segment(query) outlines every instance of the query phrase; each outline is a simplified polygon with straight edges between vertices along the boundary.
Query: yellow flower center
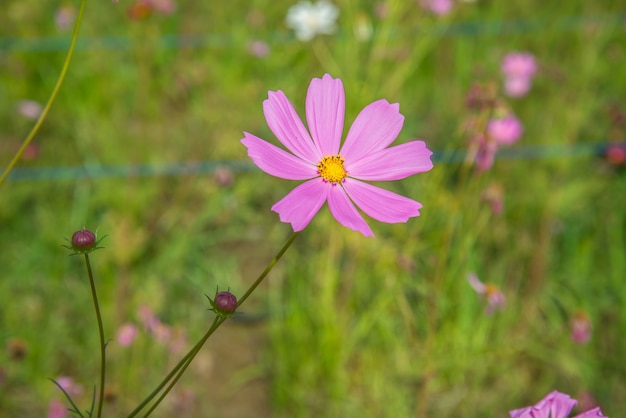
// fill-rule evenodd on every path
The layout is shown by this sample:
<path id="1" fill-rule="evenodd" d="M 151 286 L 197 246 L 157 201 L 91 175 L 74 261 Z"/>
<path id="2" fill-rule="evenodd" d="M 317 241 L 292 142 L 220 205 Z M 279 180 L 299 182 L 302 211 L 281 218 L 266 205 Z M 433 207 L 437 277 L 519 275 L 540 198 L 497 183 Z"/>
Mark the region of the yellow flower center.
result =
<path id="1" fill-rule="evenodd" d="M 334 155 L 326 156 L 317 164 L 318 170 L 318 174 L 326 181 L 335 184 L 342 182 L 348 174 L 344 167 L 344 163 L 345 159 L 338 154 Z"/>

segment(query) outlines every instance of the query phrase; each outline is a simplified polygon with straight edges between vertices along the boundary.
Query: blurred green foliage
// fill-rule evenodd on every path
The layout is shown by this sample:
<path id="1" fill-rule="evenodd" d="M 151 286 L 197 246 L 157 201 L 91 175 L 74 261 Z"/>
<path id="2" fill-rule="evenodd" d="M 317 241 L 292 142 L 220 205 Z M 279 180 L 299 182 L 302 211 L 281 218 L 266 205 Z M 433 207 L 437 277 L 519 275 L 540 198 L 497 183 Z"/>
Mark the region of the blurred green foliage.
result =
<path id="1" fill-rule="evenodd" d="M 268 90 L 283 90 L 302 114 L 309 79 L 328 73 L 343 80 L 346 91 L 346 126 L 371 101 L 382 98 L 399 103 L 406 118 L 399 142 L 419 137 L 436 151 L 463 149 L 469 141 L 462 128 L 471 115 L 464 100 L 473 83 L 501 84 L 500 61 L 510 51 L 530 51 L 540 66 L 529 95 L 506 101 L 525 126 L 524 136 L 514 147 L 603 143 L 625 137 L 626 126 L 610 114 L 626 113 L 626 11 L 619 1 L 585 2 L 496 1 L 458 2 L 448 17 L 433 16 L 414 1 L 340 1 L 339 32 L 303 44 L 283 24 L 290 2 L 253 0 L 226 3 L 179 1 L 174 14 L 132 21 L 128 14 L 131 0 L 88 2 L 77 51 L 64 87 L 34 143 L 37 155 L 20 163 L 20 168 L 123 165 L 213 161 L 221 168 L 216 173 L 167 176 L 98 177 L 86 175 L 76 179 L 7 181 L 0 190 L 0 417 L 44 416 L 50 400 L 61 396 L 47 378 L 68 374 L 85 388 L 81 401 L 85 406 L 97 374 L 97 336 L 84 265 L 61 247 L 75 230 L 86 227 L 108 235 L 92 258 L 109 338 L 126 322 L 139 323 L 138 308 L 147 306 L 191 344 L 204 333 L 212 320 L 203 294 L 212 294 L 217 286 L 241 295 L 291 233 L 268 208 L 294 185 L 253 170 L 238 170 L 234 163 L 248 159 L 239 140 L 244 130 L 274 142 L 261 111 Z M 464 417 L 507 416 L 507 411 L 533 403 L 555 388 L 578 399 L 590 394 L 610 417 L 626 409 L 626 367 L 621 354 L 626 351 L 626 210 L 626 174 L 594 155 L 498 160 L 491 170 L 480 175 L 458 163 L 441 162 L 430 172 L 387 186 L 424 204 L 422 216 L 400 225 L 372 224 L 375 240 L 339 226 L 324 208 L 251 299 L 242 316 L 229 323 L 209 345 L 158 416 L 392 417 Z M 6 166 L 33 123 L 15 110 L 20 100 L 46 101 L 60 70 L 70 36 L 53 25 L 59 7 L 78 8 L 78 2 L 6 0 L 0 20 L 0 166 Z M 125 348 L 109 343 L 110 416 L 123 416 L 150 391 L 178 356 L 143 330 L 135 345 Z M 506 309 L 485 316 L 484 303 L 465 280 L 469 271 L 500 287 L 507 299 Z M 594 324 L 590 343 L 581 346 L 570 339 L 570 320 L 582 309 Z M 482 197 L 489 187 L 500 188 L 505 210 L 495 215 Z M 269 55 L 257 58 L 248 50 L 252 41 L 264 41 L 269 47 Z M 357 25 L 371 25 L 372 37 L 361 41 L 354 36 Z"/>

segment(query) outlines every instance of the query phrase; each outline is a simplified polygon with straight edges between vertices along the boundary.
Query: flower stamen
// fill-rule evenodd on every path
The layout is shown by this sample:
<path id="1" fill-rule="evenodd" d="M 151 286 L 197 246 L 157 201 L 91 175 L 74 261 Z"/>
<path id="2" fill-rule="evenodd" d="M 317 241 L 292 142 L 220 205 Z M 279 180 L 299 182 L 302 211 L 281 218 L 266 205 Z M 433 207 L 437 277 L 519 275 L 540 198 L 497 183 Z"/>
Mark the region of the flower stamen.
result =
<path id="1" fill-rule="evenodd" d="M 318 174 L 327 182 L 333 183 L 335 185 L 342 182 L 348 174 L 344 167 L 345 159 L 338 154 L 334 155 L 326 156 L 319 162 L 317 166 L 318 170 Z"/>

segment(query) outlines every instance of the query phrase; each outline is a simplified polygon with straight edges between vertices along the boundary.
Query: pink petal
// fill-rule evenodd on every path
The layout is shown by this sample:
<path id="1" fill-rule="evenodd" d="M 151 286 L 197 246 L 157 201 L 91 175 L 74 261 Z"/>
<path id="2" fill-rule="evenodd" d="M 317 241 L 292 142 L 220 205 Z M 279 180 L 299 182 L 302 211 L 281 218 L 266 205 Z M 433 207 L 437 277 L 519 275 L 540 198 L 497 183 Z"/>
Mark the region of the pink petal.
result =
<path id="1" fill-rule="evenodd" d="M 385 100 L 381 99 L 366 106 L 359 114 L 352 125 L 348 133 L 340 153 L 347 160 L 356 161 L 364 156 L 385 148 L 395 140 L 401 130 L 404 120 L 404 116 L 399 113 L 399 103 L 391 104 Z"/>
<path id="2" fill-rule="evenodd" d="M 329 186 L 328 201 L 330 211 L 335 218 L 341 225 L 360 232 L 365 236 L 373 237 L 374 235 L 370 228 L 348 197 L 348 196 L 342 186 Z"/>
<path id="3" fill-rule="evenodd" d="M 364 212 L 369 216 L 381 222 L 392 223 L 406 222 L 411 217 L 419 216 L 419 210 L 422 206 L 420 203 L 400 195 L 354 179 L 347 179 L 343 186 L 351 200 Z"/>
<path id="4" fill-rule="evenodd" d="M 577 403 L 577 401 L 573 399 L 568 395 L 562 393 L 556 392 L 553 397 L 552 402 L 549 409 L 551 414 L 549 415 L 553 418 L 567 418 L 572 409 Z"/>
<path id="5" fill-rule="evenodd" d="M 301 231 L 306 227 L 327 199 L 329 187 L 320 177 L 301 184 L 295 188 L 281 200 L 272 206 L 271 210 L 278 213 L 281 221 L 291 224 L 294 231 Z"/>
<path id="6" fill-rule="evenodd" d="M 510 418 L 536 418 L 532 415 L 533 407 L 526 407 L 524 408 L 517 409 L 509 412 L 510 416 Z"/>
<path id="7" fill-rule="evenodd" d="M 274 92 L 270 91 L 268 94 L 268 99 L 263 102 L 264 113 L 269 127 L 283 145 L 294 154 L 304 160 L 315 164 L 321 160 L 322 156 L 321 152 L 317 149 L 304 125 L 290 102 L 281 90 Z"/>
<path id="8" fill-rule="evenodd" d="M 475 273 L 470 273 L 467 275 L 467 279 L 472 288 L 478 293 L 483 295 L 486 291 L 486 285 L 481 281 L 480 280 Z"/>
<path id="9" fill-rule="evenodd" d="M 337 154 L 340 146 L 343 130 L 345 107 L 345 98 L 343 85 L 340 79 L 333 79 L 330 75 L 325 74 L 322 79 L 314 78 L 311 82 L 308 91 L 306 101 L 306 113 L 307 123 L 312 136 L 315 143 L 324 156 L 329 155 Z"/>
<path id="10" fill-rule="evenodd" d="M 271 175 L 281 178 L 291 180 L 304 180 L 313 178 L 317 176 L 317 166 L 307 162 L 251 134 L 244 132 L 245 137 L 241 141 L 248 149 L 248 154 L 255 164 L 262 170 Z"/>
<path id="11" fill-rule="evenodd" d="M 596 407 L 592 409 L 582 413 L 574 417 L 575 418 L 585 418 L 602 417 L 607 418 L 602 413 L 600 407 Z"/>
<path id="12" fill-rule="evenodd" d="M 355 161 L 346 159 L 345 167 L 350 177 L 366 180 L 381 181 L 397 180 L 402 179 L 417 173 L 428 171 L 434 166 L 430 158 L 432 152 L 427 149 L 424 141 L 412 141 L 407 143 L 384 149 L 367 155 Z"/>

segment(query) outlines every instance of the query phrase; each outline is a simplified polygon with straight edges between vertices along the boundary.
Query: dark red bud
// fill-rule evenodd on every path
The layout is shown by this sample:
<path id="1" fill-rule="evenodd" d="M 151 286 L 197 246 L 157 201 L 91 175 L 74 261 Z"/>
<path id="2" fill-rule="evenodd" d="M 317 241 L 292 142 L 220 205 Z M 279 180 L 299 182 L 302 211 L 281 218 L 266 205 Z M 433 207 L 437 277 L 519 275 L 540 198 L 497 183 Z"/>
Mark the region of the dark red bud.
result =
<path id="1" fill-rule="evenodd" d="M 76 251 L 80 252 L 89 250 L 95 247 L 97 243 L 96 236 L 93 232 L 89 230 L 84 229 L 78 231 L 73 234 L 71 240 L 72 248 Z"/>
<path id="2" fill-rule="evenodd" d="M 220 292 L 216 294 L 214 301 L 215 309 L 219 311 L 227 314 L 234 313 L 237 308 L 237 299 L 232 293 L 228 292 Z"/>

